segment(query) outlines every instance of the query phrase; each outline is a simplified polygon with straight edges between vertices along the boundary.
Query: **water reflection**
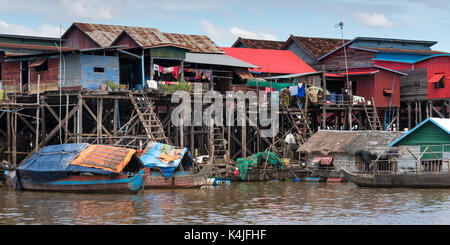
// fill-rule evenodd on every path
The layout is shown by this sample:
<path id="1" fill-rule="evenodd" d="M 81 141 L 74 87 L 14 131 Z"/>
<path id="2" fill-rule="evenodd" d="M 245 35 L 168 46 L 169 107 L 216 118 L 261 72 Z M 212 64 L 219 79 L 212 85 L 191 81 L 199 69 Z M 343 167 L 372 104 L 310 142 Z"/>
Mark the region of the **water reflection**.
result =
<path id="1" fill-rule="evenodd" d="M 147 189 L 143 195 L 77 194 L 34 192 L 18 192 L 5 188 L 0 188 L 0 224 L 167 224 L 364 224 L 450 224 L 450 203 L 448 190 L 432 189 L 384 189 L 360 188 L 348 183 L 326 183 L 257 182 L 253 183 L 234 183 L 228 186 L 208 187 L 191 190 L 153 190 Z"/>

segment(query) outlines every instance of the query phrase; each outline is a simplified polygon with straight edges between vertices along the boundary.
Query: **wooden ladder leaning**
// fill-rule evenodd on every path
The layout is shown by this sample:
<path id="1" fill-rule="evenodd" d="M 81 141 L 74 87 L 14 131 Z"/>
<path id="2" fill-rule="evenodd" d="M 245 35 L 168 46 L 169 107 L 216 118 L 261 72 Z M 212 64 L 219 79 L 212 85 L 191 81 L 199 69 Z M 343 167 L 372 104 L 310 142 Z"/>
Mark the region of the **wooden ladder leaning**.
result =
<path id="1" fill-rule="evenodd" d="M 307 114 L 303 109 L 302 110 L 298 104 L 297 103 L 298 107 L 296 108 L 282 108 L 287 112 L 289 120 L 299 134 L 301 135 L 301 142 L 302 144 L 306 142 L 308 140 L 312 133 L 309 125 L 309 121 L 306 114 Z"/>
<path id="2" fill-rule="evenodd" d="M 371 101 L 371 105 L 370 106 L 365 103 L 364 104 L 364 109 L 366 113 L 370 127 L 370 129 L 375 130 L 383 130 L 380 119 L 379 118 L 378 113 L 375 106 L 373 98 L 369 101 Z"/>
<path id="3" fill-rule="evenodd" d="M 144 129 L 148 139 L 152 141 L 161 143 L 170 144 L 169 138 L 165 134 L 164 129 L 161 122 L 159 118 L 153 110 L 154 103 L 149 100 L 145 94 L 142 94 L 142 96 L 136 96 L 130 91 L 129 96 Z"/>

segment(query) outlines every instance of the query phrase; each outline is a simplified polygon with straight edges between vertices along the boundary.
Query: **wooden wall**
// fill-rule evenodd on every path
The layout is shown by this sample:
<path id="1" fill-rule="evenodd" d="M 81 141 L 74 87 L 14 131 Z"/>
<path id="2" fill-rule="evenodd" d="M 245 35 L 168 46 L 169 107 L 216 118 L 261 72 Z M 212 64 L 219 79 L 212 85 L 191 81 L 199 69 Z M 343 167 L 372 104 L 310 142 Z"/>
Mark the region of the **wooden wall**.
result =
<path id="1" fill-rule="evenodd" d="M 376 58 L 376 53 L 352 48 L 346 48 L 347 63 L 349 68 L 356 67 L 366 67 L 372 65 L 372 58 Z M 345 69 L 345 63 L 344 48 L 339 50 L 320 61 L 320 65 L 325 65 L 325 69 L 328 71 L 333 70 L 340 70 Z"/>
<path id="2" fill-rule="evenodd" d="M 428 93 L 427 89 L 428 85 L 427 78 L 427 68 L 419 68 L 412 71 L 410 70 L 400 70 L 408 74 L 407 76 L 402 76 L 400 82 L 400 98 L 402 102 L 422 101 L 427 100 L 427 93 Z"/>
<path id="3" fill-rule="evenodd" d="M 73 26 L 69 29 L 64 37 L 65 40 L 62 45 L 65 47 L 69 47 L 77 49 L 82 49 L 100 47 L 100 46 L 75 26 Z"/>
<path id="4" fill-rule="evenodd" d="M 21 75 L 20 72 L 21 62 L 19 61 L 15 61 L 13 62 L 3 62 L 1 63 L 2 69 L 1 68 L 2 76 L 2 87 L 5 91 L 6 92 L 20 92 L 20 79 Z M 14 84 L 13 82 L 14 79 Z"/>

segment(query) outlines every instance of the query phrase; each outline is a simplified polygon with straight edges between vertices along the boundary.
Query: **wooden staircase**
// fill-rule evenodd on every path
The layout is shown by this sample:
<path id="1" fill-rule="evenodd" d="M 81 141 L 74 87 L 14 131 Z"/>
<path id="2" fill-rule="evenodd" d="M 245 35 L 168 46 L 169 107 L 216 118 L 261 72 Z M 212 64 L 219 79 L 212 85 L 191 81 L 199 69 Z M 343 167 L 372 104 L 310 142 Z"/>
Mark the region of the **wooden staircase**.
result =
<path id="1" fill-rule="evenodd" d="M 153 110 L 154 103 L 149 100 L 145 94 L 140 95 L 136 96 L 130 91 L 129 96 L 138 116 L 147 136 L 150 141 L 158 142 L 168 144 L 170 144 L 170 140 L 165 134 L 164 129 L 161 122 L 159 118 Z"/>
<path id="2" fill-rule="evenodd" d="M 364 104 L 364 109 L 366 113 L 369 124 L 371 130 L 383 130 L 383 128 L 376 109 L 373 98 L 371 100 L 371 105 Z"/>

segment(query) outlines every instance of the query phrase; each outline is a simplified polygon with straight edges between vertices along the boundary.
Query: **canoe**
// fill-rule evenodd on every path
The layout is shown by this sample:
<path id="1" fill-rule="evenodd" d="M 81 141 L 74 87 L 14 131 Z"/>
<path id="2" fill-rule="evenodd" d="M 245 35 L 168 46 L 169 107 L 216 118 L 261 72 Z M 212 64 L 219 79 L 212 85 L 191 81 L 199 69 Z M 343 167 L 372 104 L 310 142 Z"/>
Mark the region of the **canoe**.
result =
<path id="1" fill-rule="evenodd" d="M 107 193 L 135 193 L 141 189 L 146 178 L 150 171 L 149 169 L 145 168 L 136 153 L 136 150 L 103 145 L 93 145 L 82 143 L 80 144 L 67 144 L 48 146 L 41 149 L 23 162 L 15 171 L 14 184 L 16 190 L 43 191 L 82 192 Z"/>
<path id="2" fill-rule="evenodd" d="M 353 183 L 358 186 L 363 187 L 382 187 L 405 188 L 450 188 L 450 173 L 431 173 L 425 172 L 417 173 L 387 173 L 365 174 L 358 174 L 350 172 L 346 170 L 342 170 L 343 175 L 346 180 Z"/>

